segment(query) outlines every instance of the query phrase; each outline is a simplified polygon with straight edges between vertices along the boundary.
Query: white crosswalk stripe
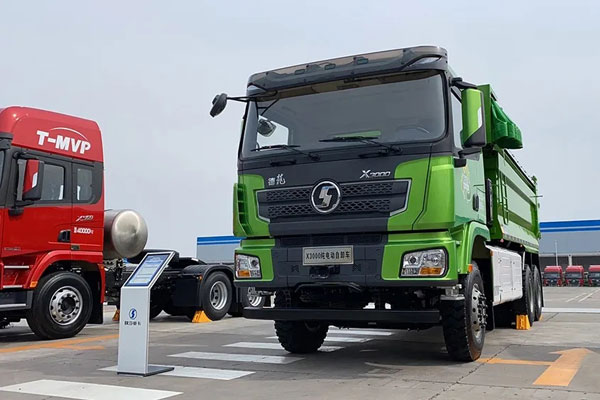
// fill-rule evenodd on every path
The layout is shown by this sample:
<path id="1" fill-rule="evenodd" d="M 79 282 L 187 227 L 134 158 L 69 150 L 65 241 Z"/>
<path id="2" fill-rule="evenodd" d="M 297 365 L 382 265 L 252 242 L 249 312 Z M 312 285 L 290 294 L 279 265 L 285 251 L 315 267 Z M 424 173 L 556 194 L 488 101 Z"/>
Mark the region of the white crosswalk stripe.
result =
<path id="1" fill-rule="evenodd" d="M 225 345 L 223 346 L 225 347 L 249 348 L 254 349 L 264 349 L 283 350 L 282 346 L 278 343 L 253 342 L 239 342 Z M 330 352 L 342 349 L 344 347 L 338 346 L 321 346 L 318 351 L 325 352 Z"/>
<path id="2" fill-rule="evenodd" d="M 336 342 L 357 343 L 363 343 L 369 341 L 373 339 L 368 338 L 354 337 L 334 336 L 330 337 L 329 336 L 325 338 L 326 343 L 327 342 Z M 267 339 L 277 339 L 277 336 L 269 336 L 271 337 L 267 337 Z"/>
<path id="3" fill-rule="evenodd" d="M 304 359 L 299 357 L 283 356 L 260 355 L 246 354 L 217 353 L 209 352 L 199 352 L 192 351 L 178 354 L 170 355 L 170 357 L 177 357 L 197 359 L 227 361 L 250 362 L 256 363 L 279 364 L 288 364 Z"/>
<path id="4" fill-rule="evenodd" d="M 173 366 L 174 370 L 159 374 L 162 376 L 171 376 L 189 378 L 197 378 L 221 380 L 230 380 L 240 378 L 254 373 L 254 371 L 248 371 L 224 369 L 193 367 L 177 366 Z M 115 372 L 117 371 L 117 366 L 111 366 L 100 370 Z"/>
<path id="5" fill-rule="evenodd" d="M 59 398 L 63 398 L 81 400 L 129 400 L 133 399 L 156 400 L 164 399 L 178 395 L 183 393 L 170 391 L 138 388 L 110 385 L 54 380 L 38 380 L 4 387 L 0 387 L 0 391 L 44 396 L 45 397 L 53 396 Z"/>

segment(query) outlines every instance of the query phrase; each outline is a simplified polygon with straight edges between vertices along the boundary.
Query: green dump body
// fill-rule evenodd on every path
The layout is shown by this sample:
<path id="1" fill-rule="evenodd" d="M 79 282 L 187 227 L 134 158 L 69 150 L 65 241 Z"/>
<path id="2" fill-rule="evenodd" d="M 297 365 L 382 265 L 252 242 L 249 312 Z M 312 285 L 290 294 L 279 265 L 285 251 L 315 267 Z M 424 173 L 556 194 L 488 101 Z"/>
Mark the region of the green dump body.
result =
<path id="1" fill-rule="evenodd" d="M 478 87 L 483 92 L 487 140 L 493 146 L 484 150 L 483 154 L 484 158 L 485 177 L 491 181 L 492 191 L 492 218 L 490 230 L 491 239 L 503 240 L 522 244 L 527 250 L 536 253 L 538 252 L 540 235 L 538 213 L 537 191 L 535 178 L 530 178 L 507 149 L 518 149 L 523 147 L 520 129 L 509 118 L 497 102 L 490 85 L 483 85 Z"/>

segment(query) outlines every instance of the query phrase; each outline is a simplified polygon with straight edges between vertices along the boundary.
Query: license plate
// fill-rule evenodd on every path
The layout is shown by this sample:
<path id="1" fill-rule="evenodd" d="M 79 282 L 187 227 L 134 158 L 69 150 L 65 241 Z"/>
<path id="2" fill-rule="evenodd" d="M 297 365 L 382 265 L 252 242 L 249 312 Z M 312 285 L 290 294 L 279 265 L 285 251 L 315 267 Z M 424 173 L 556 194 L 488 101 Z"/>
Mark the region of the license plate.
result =
<path id="1" fill-rule="evenodd" d="M 336 246 L 334 247 L 307 247 L 303 248 L 303 265 L 321 265 L 344 264 L 354 264 L 353 250 L 353 246 Z"/>

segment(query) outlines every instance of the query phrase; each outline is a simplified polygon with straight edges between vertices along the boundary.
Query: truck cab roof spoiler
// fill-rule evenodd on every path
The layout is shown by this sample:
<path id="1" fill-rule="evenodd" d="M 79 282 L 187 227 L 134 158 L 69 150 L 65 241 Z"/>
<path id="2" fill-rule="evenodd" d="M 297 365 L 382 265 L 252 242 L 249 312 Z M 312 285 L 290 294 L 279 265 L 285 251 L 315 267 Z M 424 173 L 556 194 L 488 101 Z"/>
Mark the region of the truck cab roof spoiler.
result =
<path id="1" fill-rule="evenodd" d="M 419 46 L 415 47 L 343 57 L 287 67 L 275 70 L 253 74 L 248 81 L 249 95 L 256 94 L 251 92 L 253 87 L 267 91 L 278 90 L 293 87 L 348 78 L 355 78 L 403 71 L 418 70 L 439 70 L 444 71 L 448 70 L 447 53 L 445 49 L 435 46 Z"/>

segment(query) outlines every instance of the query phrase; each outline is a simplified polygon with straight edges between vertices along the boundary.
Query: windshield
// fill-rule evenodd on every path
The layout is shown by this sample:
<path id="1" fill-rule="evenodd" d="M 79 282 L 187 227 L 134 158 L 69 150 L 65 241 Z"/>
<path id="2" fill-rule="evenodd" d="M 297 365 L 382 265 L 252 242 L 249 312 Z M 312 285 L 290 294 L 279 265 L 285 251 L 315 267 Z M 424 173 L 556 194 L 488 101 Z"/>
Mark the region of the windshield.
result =
<path id="1" fill-rule="evenodd" d="M 569 272 L 571 273 L 567 273 L 566 276 L 568 278 L 573 278 L 578 279 L 582 277 L 581 273 L 573 272 Z"/>
<path id="2" fill-rule="evenodd" d="M 338 81 L 291 89 L 265 101 L 251 101 L 248 106 L 242 149 L 243 158 L 275 153 L 288 152 L 292 149 L 314 151 L 353 146 L 375 146 L 380 143 L 428 142 L 438 139 L 444 134 L 446 125 L 443 83 L 441 75 L 428 72 L 383 77 L 355 82 Z M 369 140 L 352 140 L 361 138 Z"/>
<path id="3" fill-rule="evenodd" d="M 557 273 L 546 273 L 543 275 L 547 278 L 559 278 L 559 274 Z"/>
<path id="4" fill-rule="evenodd" d="M 590 272 L 589 275 L 591 277 L 595 277 L 593 278 L 600 277 L 600 272 Z"/>

